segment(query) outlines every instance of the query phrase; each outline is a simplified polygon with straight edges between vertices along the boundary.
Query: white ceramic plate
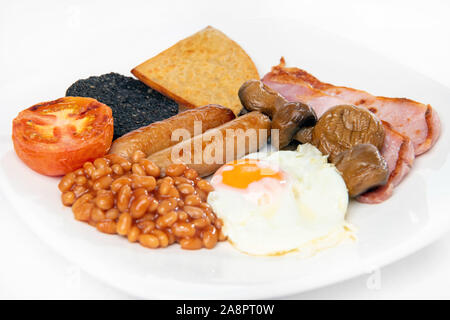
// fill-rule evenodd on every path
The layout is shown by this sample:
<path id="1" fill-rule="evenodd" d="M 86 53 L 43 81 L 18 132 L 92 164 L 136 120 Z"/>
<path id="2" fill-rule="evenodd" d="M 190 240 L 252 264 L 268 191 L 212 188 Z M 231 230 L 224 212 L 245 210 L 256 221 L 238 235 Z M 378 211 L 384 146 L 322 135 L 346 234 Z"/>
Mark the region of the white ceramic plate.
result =
<path id="1" fill-rule="evenodd" d="M 117 236 L 104 235 L 87 225 L 74 220 L 70 209 L 62 206 L 57 188 L 58 179 L 41 176 L 28 169 L 15 155 L 10 139 L 11 121 L 19 111 L 40 101 L 51 100 L 62 96 L 70 83 L 82 77 L 113 71 L 127 74 L 131 68 L 182 38 L 204 27 L 202 20 L 159 21 L 157 25 L 148 20 L 146 29 L 120 27 L 114 30 L 99 29 L 94 32 L 72 32 L 70 41 L 61 41 L 57 52 L 37 53 L 42 69 L 30 70 L 25 80 L 21 75 L 2 84 L 0 131 L 1 150 L 0 159 L 0 187 L 21 217 L 43 240 L 68 259 L 78 264 L 86 271 L 112 285 L 140 297 L 152 298 L 271 298 L 296 293 L 330 284 L 371 271 L 401 258 L 432 242 L 450 228 L 447 200 L 450 189 L 448 182 L 450 176 L 449 149 L 449 133 L 445 127 L 450 120 L 450 90 L 397 64 L 333 35 L 323 33 L 290 20 L 231 20 L 225 19 L 213 22 L 216 26 L 242 45 L 256 63 L 262 76 L 269 71 L 271 66 L 277 64 L 281 55 L 286 57 L 288 65 L 302 67 L 324 81 L 364 89 L 376 95 L 393 96 L 404 96 L 431 104 L 440 115 L 443 129 L 441 138 L 431 151 L 417 159 L 410 174 L 396 190 L 391 199 L 379 205 L 365 205 L 351 202 L 347 218 L 358 228 L 358 242 L 345 244 L 325 251 L 309 259 L 300 259 L 295 255 L 269 258 L 248 256 L 235 251 L 228 243 L 221 243 L 215 250 L 184 251 L 175 246 L 161 250 L 149 250 Z M 84 43 L 83 47 L 102 48 L 102 52 L 94 51 L 87 52 L 77 44 Z M 63 66 L 65 72 L 56 72 Z M 137 42 L 133 39 L 149 39 Z"/>

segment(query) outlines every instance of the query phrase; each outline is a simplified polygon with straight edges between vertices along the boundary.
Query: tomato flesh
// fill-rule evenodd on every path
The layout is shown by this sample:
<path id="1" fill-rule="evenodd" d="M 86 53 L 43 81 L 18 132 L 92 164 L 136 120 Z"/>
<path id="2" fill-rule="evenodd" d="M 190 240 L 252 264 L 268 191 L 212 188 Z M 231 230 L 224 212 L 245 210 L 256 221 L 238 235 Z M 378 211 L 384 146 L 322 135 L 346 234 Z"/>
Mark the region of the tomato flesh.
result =
<path id="1" fill-rule="evenodd" d="M 13 121 L 13 141 L 17 155 L 32 169 L 43 174 L 53 176 L 63 175 L 82 166 L 84 162 L 103 156 L 110 148 L 113 135 L 113 123 L 112 112 L 110 108 L 94 99 L 81 97 L 65 97 L 60 99 L 35 105 L 21 112 Z"/>

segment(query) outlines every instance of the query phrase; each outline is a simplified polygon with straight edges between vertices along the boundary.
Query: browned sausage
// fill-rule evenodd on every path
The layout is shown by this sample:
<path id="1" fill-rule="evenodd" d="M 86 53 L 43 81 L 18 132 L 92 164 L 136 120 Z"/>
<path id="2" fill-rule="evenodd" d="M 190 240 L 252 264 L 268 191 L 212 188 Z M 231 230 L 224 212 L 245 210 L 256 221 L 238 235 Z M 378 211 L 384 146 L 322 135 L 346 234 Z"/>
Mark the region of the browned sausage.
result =
<path id="1" fill-rule="evenodd" d="M 239 117 L 216 128 L 209 130 L 202 134 L 181 142 L 173 146 L 152 154 L 148 158 L 160 167 L 164 169 L 171 163 L 184 163 L 198 172 L 201 177 L 207 176 L 213 173 L 226 162 L 240 158 L 249 153 L 255 152 L 267 143 L 267 139 L 270 135 L 270 130 L 271 122 L 268 116 L 256 111 Z"/>
<path id="2" fill-rule="evenodd" d="M 191 137 L 194 136 L 194 121 L 201 121 L 201 131 L 195 134 L 200 134 L 210 129 L 221 125 L 235 118 L 234 114 L 230 109 L 217 105 L 209 105 L 185 111 L 165 120 L 153 123 L 149 125 L 130 132 L 115 140 L 112 145 L 109 153 L 113 153 L 129 159 L 135 151 L 139 150 L 144 152 L 147 156 L 176 144 L 180 141 L 172 141 L 172 131 L 182 128 L 187 130 Z"/>

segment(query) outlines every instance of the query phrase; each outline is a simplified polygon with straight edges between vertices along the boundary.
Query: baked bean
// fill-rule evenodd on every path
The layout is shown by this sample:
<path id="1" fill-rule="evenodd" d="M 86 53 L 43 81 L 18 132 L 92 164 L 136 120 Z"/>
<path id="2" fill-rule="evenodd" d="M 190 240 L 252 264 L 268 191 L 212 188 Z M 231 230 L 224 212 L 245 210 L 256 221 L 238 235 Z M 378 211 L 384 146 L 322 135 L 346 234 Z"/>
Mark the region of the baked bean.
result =
<path id="1" fill-rule="evenodd" d="M 150 248 L 158 248 L 159 246 L 159 241 L 157 237 L 153 235 L 149 234 L 141 234 L 139 237 L 139 242 L 142 246 Z"/>
<path id="2" fill-rule="evenodd" d="M 210 183 L 207 180 L 201 179 L 198 181 L 197 182 L 197 187 L 201 190 L 205 192 L 210 192 L 214 190 Z"/>
<path id="3" fill-rule="evenodd" d="M 131 188 L 129 185 L 126 185 L 122 186 L 117 195 L 117 208 L 122 212 L 127 211 L 129 204 L 132 192 Z"/>
<path id="4" fill-rule="evenodd" d="M 140 229 L 136 226 L 132 226 L 129 232 L 128 233 L 128 240 L 131 242 L 136 242 L 138 240 L 139 236 L 141 233 Z"/>
<path id="5" fill-rule="evenodd" d="M 111 168 L 107 166 L 108 167 L 103 167 L 95 169 L 90 176 L 94 180 L 96 180 L 109 174 L 113 171 L 112 170 Z"/>
<path id="6" fill-rule="evenodd" d="M 172 186 L 167 182 L 165 181 L 163 181 L 160 185 L 158 190 L 160 195 L 168 195 L 170 191 Z"/>
<path id="7" fill-rule="evenodd" d="M 77 186 L 79 185 L 75 186 L 72 190 L 74 193 L 76 197 L 77 198 L 78 198 L 83 195 L 83 194 L 87 192 L 87 189 L 83 186 Z"/>
<path id="8" fill-rule="evenodd" d="M 74 193 L 70 191 L 67 191 L 61 194 L 61 196 L 62 202 L 64 206 L 69 206 L 73 205 L 76 199 L 76 197 Z"/>
<path id="9" fill-rule="evenodd" d="M 216 244 L 218 240 L 218 233 L 216 228 L 212 226 L 209 226 L 203 233 L 202 241 L 204 247 L 209 249 L 213 248 Z"/>
<path id="10" fill-rule="evenodd" d="M 152 212 L 156 211 L 159 205 L 158 199 L 157 201 L 154 197 L 150 196 L 149 199 L 150 197 L 150 204 L 147 210 L 148 212 Z"/>
<path id="11" fill-rule="evenodd" d="M 146 189 L 142 187 L 139 188 L 138 188 L 133 191 L 133 195 L 131 195 L 135 198 L 137 198 L 143 195 L 148 196 L 148 192 L 147 189 Z"/>
<path id="12" fill-rule="evenodd" d="M 137 163 L 134 163 L 132 166 L 132 173 L 137 175 L 144 176 L 146 175 L 146 173 L 142 166 Z"/>
<path id="13" fill-rule="evenodd" d="M 122 167 L 118 164 L 113 164 L 111 167 L 113 173 L 117 175 L 123 175 L 124 171 Z"/>
<path id="14" fill-rule="evenodd" d="M 99 222 L 105 220 L 106 218 L 105 214 L 103 210 L 97 207 L 94 207 L 91 212 L 90 219 L 95 222 Z"/>
<path id="15" fill-rule="evenodd" d="M 138 188 L 143 187 L 150 191 L 154 190 L 156 186 L 156 179 L 152 176 L 136 175 L 132 174 L 134 175 L 131 175 L 132 184 L 132 188 Z"/>
<path id="16" fill-rule="evenodd" d="M 132 224 L 132 218 L 130 214 L 125 212 L 126 213 L 123 213 L 119 216 L 118 221 L 116 226 L 117 230 L 116 230 L 118 234 L 123 235 L 123 236 L 127 235 L 131 228 Z"/>
<path id="17" fill-rule="evenodd" d="M 214 224 L 216 220 L 216 216 L 211 212 L 206 212 L 206 215 L 208 219 L 210 222 L 210 223 Z"/>
<path id="18" fill-rule="evenodd" d="M 71 188 L 75 182 L 75 178 L 74 175 L 67 174 L 67 175 L 62 178 L 58 185 L 58 187 L 61 192 L 65 192 L 71 189 Z"/>
<path id="19" fill-rule="evenodd" d="M 101 232 L 109 234 L 115 234 L 116 232 L 117 227 L 116 226 L 116 222 L 111 220 L 106 220 L 98 223 L 97 224 L 97 229 Z"/>
<path id="20" fill-rule="evenodd" d="M 138 163 L 140 160 L 145 158 L 146 156 L 146 154 L 140 150 L 136 150 L 138 151 L 135 151 L 131 157 L 131 161 L 135 163 Z"/>
<path id="21" fill-rule="evenodd" d="M 163 215 L 158 217 L 156 221 L 156 225 L 160 228 L 163 228 L 170 227 L 177 221 L 178 217 L 178 213 L 175 211 L 171 211 Z"/>
<path id="22" fill-rule="evenodd" d="M 176 239 L 171 230 L 172 229 L 166 229 L 166 235 L 168 236 L 169 244 L 170 245 L 174 243 L 175 243 Z"/>
<path id="23" fill-rule="evenodd" d="M 104 158 L 108 160 L 113 164 L 119 164 L 121 161 L 126 160 L 126 159 L 116 154 L 111 153 L 104 156 Z"/>
<path id="24" fill-rule="evenodd" d="M 84 163 L 83 167 L 84 171 L 87 176 L 92 177 L 92 175 L 96 169 L 94 165 L 93 166 L 92 162 L 87 162 L 85 163 Z"/>
<path id="25" fill-rule="evenodd" d="M 148 220 L 153 221 L 155 219 L 156 215 L 157 214 L 151 213 L 146 213 L 143 217 L 135 221 L 139 222 Z"/>
<path id="26" fill-rule="evenodd" d="M 187 184 L 194 185 L 193 181 L 190 180 L 184 177 L 180 176 L 179 177 L 175 177 L 173 178 L 174 182 L 175 185 L 177 186 L 181 184 Z"/>
<path id="27" fill-rule="evenodd" d="M 196 179 L 198 176 L 198 172 L 193 169 L 189 168 L 184 171 L 184 175 L 187 179 L 192 180 Z"/>
<path id="28" fill-rule="evenodd" d="M 186 195 L 193 194 L 195 192 L 195 188 L 190 184 L 188 183 L 185 183 L 178 185 L 178 187 L 177 187 L 180 193 L 184 194 L 182 195 Z"/>
<path id="29" fill-rule="evenodd" d="M 170 198 L 168 199 L 166 199 L 160 202 L 158 208 L 157 207 L 157 212 L 160 214 L 164 214 L 170 211 L 175 209 L 177 205 L 177 203 L 176 199 Z"/>
<path id="30" fill-rule="evenodd" d="M 213 211 L 211 206 L 206 202 L 203 202 L 199 204 L 199 207 L 203 209 L 203 211 L 212 213 Z"/>
<path id="31" fill-rule="evenodd" d="M 173 225 L 171 229 L 172 229 L 173 233 L 175 236 L 184 238 L 187 237 L 192 237 L 195 235 L 196 231 L 195 227 L 192 223 L 184 222 L 178 222 L 174 224 Z"/>
<path id="32" fill-rule="evenodd" d="M 132 181 L 129 177 L 125 176 L 123 176 L 118 178 L 113 181 L 110 187 L 113 192 L 117 192 L 125 185 L 130 185 Z"/>
<path id="33" fill-rule="evenodd" d="M 163 231 L 155 229 L 154 231 L 153 229 L 151 233 L 157 237 L 159 241 L 159 246 L 163 248 L 168 246 L 169 244 L 169 239 L 166 233 Z"/>
<path id="34" fill-rule="evenodd" d="M 141 159 L 139 162 L 139 163 L 144 169 L 147 175 L 149 175 L 155 177 L 159 177 L 161 172 L 159 167 L 154 163 L 151 161 L 147 159 Z"/>
<path id="35" fill-rule="evenodd" d="M 193 221 L 194 226 L 198 229 L 201 229 L 209 225 L 209 221 L 207 219 L 203 218 L 199 218 L 194 220 Z"/>
<path id="36" fill-rule="evenodd" d="M 90 202 L 85 202 L 77 206 L 72 206 L 72 209 L 75 219 L 82 221 L 89 221 L 92 209 L 94 208 L 94 204 Z"/>
<path id="37" fill-rule="evenodd" d="M 74 172 L 76 176 L 80 176 L 83 175 L 83 177 L 85 173 L 83 168 L 80 168 L 74 171 Z"/>
<path id="38" fill-rule="evenodd" d="M 154 228 L 155 230 L 155 222 L 148 220 L 144 220 L 146 221 L 141 221 L 137 223 L 138 228 L 140 229 L 142 233 L 146 234 L 150 233 Z"/>
<path id="39" fill-rule="evenodd" d="M 113 179 L 110 175 L 106 175 L 94 181 L 92 188 L 97 191 L 103 189 L 108 189 L 111 185 L 114 180 Z M 100 170 L 99 168 L 98 170 Z"/>
<path id="40" fill-rule="evenodd" d="M 146 212 L 150 204 L 150 200 L 148 196 L 146 195 L 142 195 L 132 201 L 130 209 L 130 213 L 133 218 L 138 219 L 142 217 Z"/>
<path id="41" fill-rule="evenodd" d="M 207 202 L 203 202 L 199 205 L 202 209 L 207 210 L 212 210 L 212 209 L 211 205 Z"/>
<path id="42" fill-rule="evenodd" d="M 94 227 L 96 227 L 97 223 L 98 222 L 96 222 L 91 219 L 88 221 L 87 222 L 88 224 Z"/>
<path id="43" fill-rule="evenodd" d="M 72 211 L 74 214 L 74 216 L 76 211 L 77 215 L 81 210 L 83 205 L 91 199 L 93 199 L 86 195 L 84 195 L 82 196 L 76 200 L 75 201 L 72 206 Z"/>
<path id="44" fill-rule="evenodd" d="M 161 179 L 163 181 L 161 182 L 166 182 L 171 185 L 174 185 L 174 179 L 171 177 L 167 176 Z"/>
<path id="45" fill-rule="evenodd" d="M 131 162 L 130 162 L 127 160 L 124 161 L 120 163 L 120 164 L 123 169 L 125 172 L 129 172 L 131 170 L 132 166 Z"/>
<path id="46" fill-rule="evenodd" d="M 179 210 L 178 213 L 178 217 L 180 221 L 187 221 L 189 217 L 189 216 L 185 211 L 181 210 Z"/>
<path id="47" fill-rule="evenodd" d="M 94 197 L 91 193 L 87 193 L 78 198 L 77 199 L 73 205 L 72 208 L 73 210 L 73 207 L 89 201 L 93 199 Z"/>
<path id="48" fill-rule="evenodd" d="M 97 169 L 102 168 L 109 166 L 109 161 L 107 159 L 103 158 L 97 158 L 93 163 L 94 165 Z"/>
<path id="49" fill-rule="evenodd" d="M 180 194 L 176 187 L 175 186 L 171 186 L 171 187 L 168 194 L 166 194 L 170 197 L 175 198 L 180 198 Z"/>
<path id="50" fill-rule="evenodd" d="M 199 197 L 201 200 L 202 201 L 206 201 L 207 199 L 207 197 L 208 193 L 198 188 L 196 188 L 196 193 Z"/>
<path id="51" fill-rule="evenodd" d="M 112 220 L 114 220 L 118 218 L 120 214 L 120 211 L 116 208 L 112 208 L 108 210 L 107 210 L 105 214 L 106 218 Z"/>
<path id="52" fill-rule="evenodd" d="M 184 238 L 180 240 L 180 244 L 183 249 L 190 250 L 194 250 L 201 249 L 202 247 L 202 242 L 199 238 L 193 237 L 195 238 Z"/>
<path id="53" fill-rule="evenodd" d="M 119 164 L 127 173 L 131 168 L 131 162 L 127 160 L 127 159 L 115 154 L 109 154 L 104 157 L 109 160 L 110 160 L 112 164 Z"/>
<path id="54" fill-rule="evenodd" d="M 80 185 L 82 186 L 86 184 L 87 183 L 87 179 L 84 175 L 80 175 L 75 178 L 75 183 L 76 185 Z"/>
<path id="55" fill-rule="evenodd" d="M 183 208 L 184 211 L 190 216 L 195 219 L 201 218 L 204 214 L 204 211 L 200 208 L 192 206 L 188 206 L 186 204 Z"/>
<path id="56" fill-rule="evenodd" d="M 111 209 L 114 205 L 114 196 L 112 192 L 108 190 L 100 190 L 97 194 L 95 201 L 96 204 L 100 209 L 107 210 Z"/>
<path id="57" fill-rule="evenodd" d="M 189 194 L 191 195 L 187 195 L 184 200 L 185 205 L 193 206 L 197 206 L 198 205 L 201 203 L 201 200 L 199 196 L 195 194 Z"/>
<path id="58" fill-rule="evenodd" d="M 170 164 L 166 169 L 166 175 L 172 177 L 176 177 L 182 175 L 186 169 L 186 165 L 182 164 Z"/>

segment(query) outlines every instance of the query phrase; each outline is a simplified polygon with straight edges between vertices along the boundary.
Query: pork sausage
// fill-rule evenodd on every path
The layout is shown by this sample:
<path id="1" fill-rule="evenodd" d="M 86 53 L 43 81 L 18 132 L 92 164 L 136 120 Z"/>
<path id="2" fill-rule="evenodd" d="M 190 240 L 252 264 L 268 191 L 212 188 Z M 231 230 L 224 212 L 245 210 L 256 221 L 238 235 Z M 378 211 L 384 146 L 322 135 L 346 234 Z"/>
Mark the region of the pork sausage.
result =
<path id="1" fill-rule="evenodd" d="M 256 111 L 254 111 L 239 117 L 216 128 L 209 130 L 202 134 L 181 142 L 173 146 L 152 154 L 147 158 L 163 169 L 172 163 L 184 163 L 198 172 L 201 177 L 207 176 L 213 173 L 221 166 L 227 162 L 240 158 L 250 153 L 257 151 L 267 143 L 267 139 L 270 135 L 271 122 L 268 116 Z"/>
<path id="2" fill-rule="evenodd" d="M 158 151 L 162 150 L 180 142 L 172 140 L 172 132 L 177 129 L 185 129 L 189 133 L 191 137 L 195 135 L 194 128 L 194 124 L 197 120 L 201 122 L 201 131 L 196 134 L 200 134 L 210 129 L 221 125 L 235 118 L 234 114 L 230 109 L 217 105 L 209 105 L 185 111 L 167 119 L 153 123 L 149 125 L 130 132 L 120 137 L 114 141 L 109 152 L 129 159 L 135 151 L 139 150 L 144 152 L 148 156 Z"/>

